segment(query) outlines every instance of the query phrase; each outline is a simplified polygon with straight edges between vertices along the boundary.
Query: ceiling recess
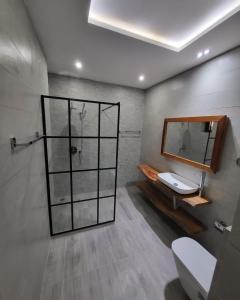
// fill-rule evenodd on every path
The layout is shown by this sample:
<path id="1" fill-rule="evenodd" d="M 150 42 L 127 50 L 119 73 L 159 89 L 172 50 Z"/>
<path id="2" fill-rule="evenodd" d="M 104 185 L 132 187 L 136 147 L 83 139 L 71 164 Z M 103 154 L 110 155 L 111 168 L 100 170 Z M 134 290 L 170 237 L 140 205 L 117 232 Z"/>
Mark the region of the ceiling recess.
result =
<path id="1" fill-rule="evenodd" d="M 208 32 L 240 10 L 240 0 L 214 0 L 210 1 L 188 0 L 177 1 L 173 0 L 164 1 L 154 0 L 144 1 L 146 0 L 120 0 L 91 0 L 90 10 L 89 11 L 88 22 L 95 25 L 156 45 L 178 52 L 182 50 Z"/>

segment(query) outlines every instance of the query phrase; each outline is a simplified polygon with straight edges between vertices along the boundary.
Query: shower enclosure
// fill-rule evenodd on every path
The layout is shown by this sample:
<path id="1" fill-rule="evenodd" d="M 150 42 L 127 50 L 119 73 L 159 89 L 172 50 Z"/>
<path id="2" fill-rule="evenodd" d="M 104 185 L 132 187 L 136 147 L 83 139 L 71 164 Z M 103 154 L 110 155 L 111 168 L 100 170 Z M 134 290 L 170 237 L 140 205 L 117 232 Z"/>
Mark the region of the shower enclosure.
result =
<path id="1" fill-rule="evenodd" d="M 72 99 L 63 97 L 41 96 L 43 124 L 45 158 L 47 185 L 50 232 L 51 236 L 97 225 L 115 221 L 117 177 L 119 132 L 120 103 L 115 103 L 101 102 L 78 99 Z"/>

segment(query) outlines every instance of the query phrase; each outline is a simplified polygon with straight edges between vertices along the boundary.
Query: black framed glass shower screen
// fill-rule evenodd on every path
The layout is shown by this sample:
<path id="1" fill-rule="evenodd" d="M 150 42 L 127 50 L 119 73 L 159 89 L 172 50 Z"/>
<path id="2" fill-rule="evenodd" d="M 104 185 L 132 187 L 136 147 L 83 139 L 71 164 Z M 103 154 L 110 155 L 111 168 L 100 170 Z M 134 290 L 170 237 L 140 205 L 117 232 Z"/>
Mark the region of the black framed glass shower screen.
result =
<path id="1" fill-rule="evenodd" d="M 119 133 L 120 103 L 113 103 L 42 95 L 41 98 L 46 174 L 48 206 L 49 215 L 50 233 L 52 236 L 115 221 L 117 180 Z"/>

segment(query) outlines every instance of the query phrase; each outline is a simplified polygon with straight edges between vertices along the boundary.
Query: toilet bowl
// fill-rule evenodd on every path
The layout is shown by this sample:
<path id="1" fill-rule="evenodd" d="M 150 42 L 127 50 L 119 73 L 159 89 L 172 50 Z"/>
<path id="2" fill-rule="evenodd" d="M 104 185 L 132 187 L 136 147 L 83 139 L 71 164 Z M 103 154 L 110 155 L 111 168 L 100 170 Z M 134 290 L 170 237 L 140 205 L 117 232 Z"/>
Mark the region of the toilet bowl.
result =
<path id="1" fill-rule="evenodd" d="M 183 287 L 191 300 L 200 300 L 207 299 L 211 284 L 216 264 L 216 258 L 212 255 L 197 242 L 192 239 L 187 237 L 183 237 L 173 241 L 172 245 L 172 249 L 180 281 Z"/>

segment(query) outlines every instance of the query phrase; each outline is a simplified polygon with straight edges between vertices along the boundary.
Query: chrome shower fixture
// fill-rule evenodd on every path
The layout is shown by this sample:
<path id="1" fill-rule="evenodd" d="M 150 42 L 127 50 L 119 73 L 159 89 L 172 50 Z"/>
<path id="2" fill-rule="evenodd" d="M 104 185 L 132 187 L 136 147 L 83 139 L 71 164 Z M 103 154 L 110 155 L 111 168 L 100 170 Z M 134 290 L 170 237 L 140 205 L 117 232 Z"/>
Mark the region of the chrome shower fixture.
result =
<path id="1" fill-rule="evenodd" d="M 85 118 L 87 111 L 85 109 L 85 103 L 83 103 L 82 110 L 79 114 L 80 116 L 80 120 L 83 120 Z"/>

